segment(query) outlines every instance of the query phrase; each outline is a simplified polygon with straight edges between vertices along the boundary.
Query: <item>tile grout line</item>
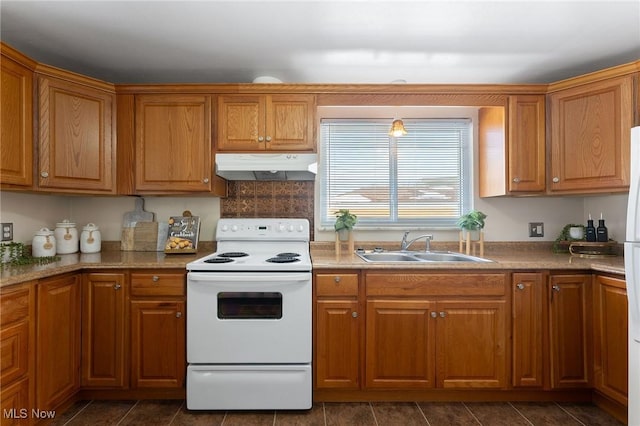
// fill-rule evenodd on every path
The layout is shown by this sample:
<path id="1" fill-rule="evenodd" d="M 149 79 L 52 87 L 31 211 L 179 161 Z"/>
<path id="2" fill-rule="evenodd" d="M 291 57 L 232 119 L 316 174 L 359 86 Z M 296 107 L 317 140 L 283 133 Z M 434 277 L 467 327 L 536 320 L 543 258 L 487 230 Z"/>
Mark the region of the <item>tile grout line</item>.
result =
<path id="1" fill-rule="evenodd" d="M 512 404 L 512 402 L 508 402 L 509 405 L 526 421 L 532 426 L 534 426 L 534 425 L 521 411 Z"/>
<path id="2" fill-rule="evenodd" d="M 116 425 L 116 426 L 121 424 L 124 420 L 138 404 L 139 404 L 140 400 L 136 400 L 135 404 L 132 406 L 118 422 Z"/>
<path id="3" fill-rule="evenodd" d="M 415 403 L 418 409 L 422 415 L 426 422 L 427 426 L 431 426 L 431 425 L 426 415 L 422 409 L 422 408 L 417 401 L 413 402 Z"/>
<path id="4" fill-rule="evenodd" d="M 586 424 L 584 423 L 570 412 L 556 402 L 553 403 L 560 408 L 560 409 L 566 413 L 575 420 L 583 426 L 586 426 Z"/>
<path id="5" fill-rule="evenodd" d="M 93 400 L 90 400 L 87 404 L 83 405 L 85 406 L 81 409 L 68 420 L 65 422 L 63 426 L 65 426 L 67 425 L 81 413 L 90 405 L 93 403 Z"/>
<path id="6" fill-rule="evenodd" d="M 179 406 L 176 412 L 172 418 L 169 423 L 169 426 L 172 424 L 186 402 L 186 400 L 183 400 L 182 404 Z"/>
<path id="7" fill-rule="evenodd" d="M 277 410 L 274 410 L 273 419 L 272 426 L 275 426 L 276 424 L 276 422 Z"/>
<path id="8" fill-rule="evenodd" d="M 327 422 L 326 413 L 325 404 L 323 401 L 322 404 L 323 416 L 324 422 L 324 426 L 327 426 Z"/>
<path id="9" fill-rule="evenodd" d="M 482 426 L 482 423 L 472 411 L 465 403 L 463 400 L 462 402 L 461 402 L 463 406 L 472 416 L 476 421 L 478 424 Z"/>
<path id="10" fill-rule="evenodd" d="M 374 421 L 375 425 L 378 426 L 379 426 L 375 413 L 373 406 L 371 402 L 371 401 L 368 402 Z"/>

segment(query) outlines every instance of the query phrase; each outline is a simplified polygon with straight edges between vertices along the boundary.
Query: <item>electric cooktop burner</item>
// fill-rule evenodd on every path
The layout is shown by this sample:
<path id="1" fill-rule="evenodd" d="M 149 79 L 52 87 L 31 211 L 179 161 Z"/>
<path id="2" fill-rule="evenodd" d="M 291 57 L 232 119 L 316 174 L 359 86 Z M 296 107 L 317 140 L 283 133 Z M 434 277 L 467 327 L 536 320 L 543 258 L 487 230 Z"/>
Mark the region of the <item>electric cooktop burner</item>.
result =
<path id="1" fill-rule="evenodd" d="M 278 255 L 278 256 L 267 259 L 266 262 L 275 263 L 291 263 L 300 261 L 301 260 L 296 257 L 286 256 Z"/>
<path id="2" fill-rule="evenodd" d="M 235 258 L 244 257 L 248 256 L 248 254 L 244 252 L 226 252 L 218 255 L 221 257 L 228 258 Z"/>
<path id="3" fill-rule="evenodd" d="M 227 263 L 235 261 L 231 258 L 227 257 L 212 257 L 214 258 L 210 258 L 203 261 L 206 263 Z"/>
<path id="4" fill-rule="evenodd" d="M 300 254 L 291 252 L 283 252 L 285 253 L 281 253 L 277 254 L 277 257 L 291 257 L 293 258 L 300 257 Z"/>

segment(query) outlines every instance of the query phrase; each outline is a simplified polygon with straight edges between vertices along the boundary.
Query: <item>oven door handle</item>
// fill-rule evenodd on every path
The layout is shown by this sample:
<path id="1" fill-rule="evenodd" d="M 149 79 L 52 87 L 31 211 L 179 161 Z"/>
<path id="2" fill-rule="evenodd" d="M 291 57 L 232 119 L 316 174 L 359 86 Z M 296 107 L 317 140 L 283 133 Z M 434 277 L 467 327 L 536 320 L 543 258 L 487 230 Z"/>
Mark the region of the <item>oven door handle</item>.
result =
<path id="1" fill-rule="evenodd" d="M 232 282 L 242 282 L 249 285 L 255 284 L 260 285 L 266 282 L 275 282 L 282 284 L 309 283 L 311 279 L 311 273 L 306 272 L 300 273 L 275 273 L 271 272 L 267 273 L 224 273 L 208 272 L 204 273 L 196 272 L 190 272 L 187 279 L 191 282 L 202 282 L 210 283 L 215 280 L 217 283 Z"/>

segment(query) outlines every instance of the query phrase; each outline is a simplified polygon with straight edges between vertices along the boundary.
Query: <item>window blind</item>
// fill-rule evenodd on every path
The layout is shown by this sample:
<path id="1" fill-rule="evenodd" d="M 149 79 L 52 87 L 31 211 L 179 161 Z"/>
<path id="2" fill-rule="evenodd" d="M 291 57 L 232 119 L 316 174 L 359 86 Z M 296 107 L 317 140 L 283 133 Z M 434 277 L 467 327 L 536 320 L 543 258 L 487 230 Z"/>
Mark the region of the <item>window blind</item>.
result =
<path id="1" fill-rule="evenodd" d="M 329 228 L 335 221 L 334 213 L 340 209 L 347 209 L 358 215 L 358 227 L 390 227 L 397 226 L 451 227 L 470 204 L 471 198 L 470 167 L 470 119 L 418 119 L 404 120 L 408 135 L 397 138 L 387 136 L 391 119 L 380 120 L 352 119 L 322 119 L 321 124 L 321 138 L 320 203 L 321 225 Z"/>

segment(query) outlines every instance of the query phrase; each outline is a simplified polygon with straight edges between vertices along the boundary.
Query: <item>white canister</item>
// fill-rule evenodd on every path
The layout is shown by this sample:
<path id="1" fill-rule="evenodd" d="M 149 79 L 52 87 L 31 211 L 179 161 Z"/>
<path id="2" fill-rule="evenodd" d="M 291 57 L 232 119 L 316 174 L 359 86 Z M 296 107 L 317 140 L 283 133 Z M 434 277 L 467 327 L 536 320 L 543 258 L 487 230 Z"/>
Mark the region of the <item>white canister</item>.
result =
<path id="1" fill-rule="evenodd" d="M 42 228 L 38 231 L 37 231 L 32 241 L 32 257 L 37 257 L 56 256 L 56 239 L 53 232 L 47 228 Z"/>
<path id="2" fill-rule="evenodd" d="M 80 238 L 80 251 L 83 253 L 95 253 L 100 252 L 101 248 L 101 234 L 98 227 L 94 223 L 90 223 L 84 226 Z"/>
<path id="3" fill-rule="evenodd" d="M 66 219 L 61 222 L 57 223 L 54 233 L 56 240 L 56 249 L 58 254 L 69 254 L 78 252 L 79 246 L 79 241 L 78 234 L 75 223 L 70 222 L 70 221 Z"/>

